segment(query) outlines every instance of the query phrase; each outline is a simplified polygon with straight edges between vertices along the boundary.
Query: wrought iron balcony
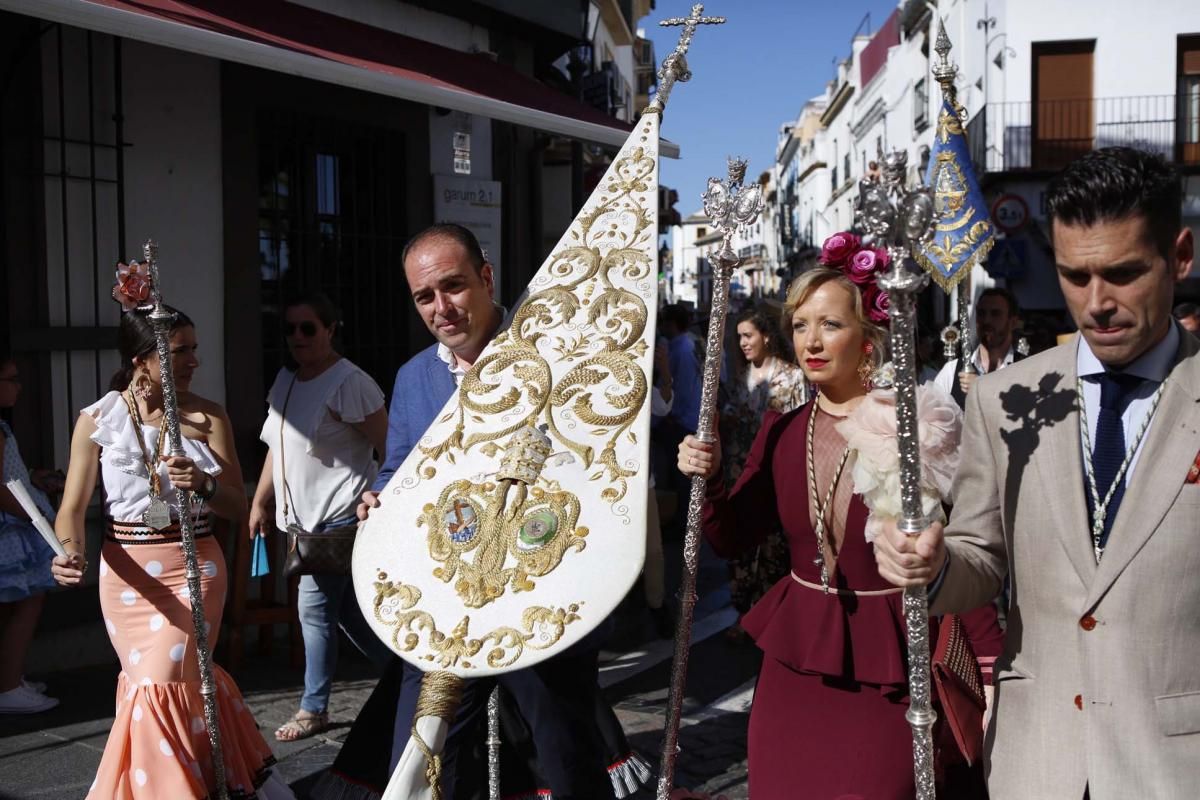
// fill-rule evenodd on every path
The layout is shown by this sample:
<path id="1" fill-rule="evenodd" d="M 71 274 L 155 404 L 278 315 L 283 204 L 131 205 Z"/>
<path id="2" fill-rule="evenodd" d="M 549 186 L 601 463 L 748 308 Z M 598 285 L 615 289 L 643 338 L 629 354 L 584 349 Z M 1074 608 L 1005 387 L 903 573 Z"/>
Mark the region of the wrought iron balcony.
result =
<path id="1" fill-rule="evenodd" d="M 1026 102 L 990 103 L 968 121 L 967 134 L 973 161 L 982 172 L 1036 171 L 1057 170 L 1086 151 L 1108 146 L 1123 145 L 1158 153 L 1171 162 L 1182 165 L 1200 165 L 1200 92 L 1190 90 L 1176 95 L 1167 95 Z"/>

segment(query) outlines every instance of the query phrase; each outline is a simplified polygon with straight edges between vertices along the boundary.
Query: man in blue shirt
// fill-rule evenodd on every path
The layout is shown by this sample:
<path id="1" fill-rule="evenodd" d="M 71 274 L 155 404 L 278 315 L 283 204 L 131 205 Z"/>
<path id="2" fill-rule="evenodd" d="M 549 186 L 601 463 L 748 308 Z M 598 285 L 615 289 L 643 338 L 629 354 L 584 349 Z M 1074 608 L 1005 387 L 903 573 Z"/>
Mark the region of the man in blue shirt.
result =
<path id="1" fill-rule="evenodd" d="M 379 494 L 446 404 L 502 324 L 504 313 L 494 301 L 494 274 L 473 234 L 462 226 L 439 223 L 414 236 L 401 256 L 415 309 L 437 341 L 405 363 L 398 371 L 391 400 L 385 462 L 371 491 L 365 492 L 357 513 L 361 519 L 382 502 L 402 502 Z M 529 669 L 504 674 L 497 679 L 525 718 L 537 755 L 537 768 L 556 798 L 611 798 L 611 786 L 596 732 L 589 725 L 594 703 L 599 702 L 597 633 L 560 655 Z M 373 786 L 388 779 L 380 774 L 383 762 L 379 741 L 390 741 L 389 777 L 408 743 L 423 672 L 396 660 L 387 672 L 360 715 L 333 769 L 334 774 Z M 487 681 L 469 681 L 457 718 L 451 727 L 442 756 L 443 797 L 467 796 L 485 775 L 486 770 L 457 770 L 459 757 L 481 741 L 480 722 L 491 684 Z"/>
<path id="2" fill-rule="evenodd" d="M 673 406 L 667 417 L 681 434 L 675 440 L 676 445 L 686 434 L 695 432 L 697 427 L 702 387 L 702 365 L 697 352 L 696 342 L 690 333 L 690 314 L 687 308 L 679 304 L 665 306 L 659 313 L 659 329 L 668 342 L 668 365 L 673 383 L 674 395 Z"/>

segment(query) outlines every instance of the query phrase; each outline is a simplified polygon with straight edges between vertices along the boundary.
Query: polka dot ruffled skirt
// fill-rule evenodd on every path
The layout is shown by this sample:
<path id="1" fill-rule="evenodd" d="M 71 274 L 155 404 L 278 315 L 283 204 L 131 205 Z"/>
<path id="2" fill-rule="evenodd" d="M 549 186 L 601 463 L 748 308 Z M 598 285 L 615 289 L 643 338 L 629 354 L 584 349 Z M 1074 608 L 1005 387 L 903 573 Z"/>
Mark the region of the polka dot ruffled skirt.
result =
<path id="1" fill-rule="evenodd" d="M 100 566 L 100 598 L 106 629 L 123 668 L 117 683 L 115 719 L 89 799 L 144 800 L 163 798 L 205 798 L 214 786 L 210 745 L 207 734 L 182 547 L 178 542 L 126 544 L 105 541 Z M 231 798 L 252 798 L 267 779 L 274 759 L 235 683 L 223 669 L 213 664 L 227 784 Z M 215 646 L 226 592 L 226 568 L 222 552 L 214 539 L 208 537 L 196 540 L 210 647 Z"/>

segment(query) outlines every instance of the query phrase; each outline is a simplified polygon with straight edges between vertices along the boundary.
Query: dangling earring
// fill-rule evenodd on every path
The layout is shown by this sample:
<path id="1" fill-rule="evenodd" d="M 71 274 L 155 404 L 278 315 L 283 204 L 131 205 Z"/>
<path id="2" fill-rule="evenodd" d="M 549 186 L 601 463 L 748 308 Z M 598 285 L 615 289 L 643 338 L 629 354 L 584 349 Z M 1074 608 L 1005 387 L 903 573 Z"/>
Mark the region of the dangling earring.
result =
<path id="1" fill-rule="evenodd" d="M 869 390 L 872 386 L 872 382 L 876 369 L 871 357 L 873 352 L 874 347 L 871 343 L 867 343 L 864 347 L 863 357 L 857 370 L 861 382 L 864 387 Z"/>
<path id="2" fill-rule="evenodd" d="M 132 388 L 133 394 L 138 398 L 144 401 L 148 401 L 153 394 L 154 387 L 151 379 L 147 371 L 139 369 L 134 380 Z"/>

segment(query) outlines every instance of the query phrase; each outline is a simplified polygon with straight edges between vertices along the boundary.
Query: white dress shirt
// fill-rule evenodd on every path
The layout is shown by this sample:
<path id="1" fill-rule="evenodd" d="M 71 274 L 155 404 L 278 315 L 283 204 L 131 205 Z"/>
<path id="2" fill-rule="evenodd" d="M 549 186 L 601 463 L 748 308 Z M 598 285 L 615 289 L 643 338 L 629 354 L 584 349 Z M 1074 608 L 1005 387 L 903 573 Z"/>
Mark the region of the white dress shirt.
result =
<path id="1" fill-rule="evenodd" d="M 1133 393 L 1121 415 L 1126 447 L 1130 447 L 1133 438 L 1150 412 L 1151 398 L 1171 371 L 1180 340 L 1178 325 L 1172 322 L 1167 335 L 1156 345 L 1136 359 L 1122 371 L 1146 379 Z M 1100 409 L 1100 389 L 1098 378 L 1106 369 L 1094 354 L 1085 339 L 1080 335 L 1077 353 L 1077 374 L 1082 378 L 1084 401 L 1090 438 L 1094 447 Z M 1129 485 L 1142 448 L 1149 433 L 1149 424 L 1146 433 L 1132 457 L 1125 475 L 1125 486 Z M 1081 449 L 1085 446 L 1080 437 Z"/>
<path id="2" fill-rule="evenodd" d="M 956 358 L 946 362 L 936 376 L 933 382 L 948 395 L 953 396 L 954 388 L 957 383 L 960 370 L 958 366 L 960 359 Z M 982 359 L 982 346 L 978 346 L 975 350 L 971 360 L 976 374 L 985 374 L 985 369 Z M 997 369 L 1001 369 L 1012 364 L 1014 359 L 1014 351 L 1011 345 L 1001 360 Z"/>
<path id="3" fill-rule="evenodd" d="M 467 370 L 459 363 L 454 354 L 445 344 L 439 343 L 436 351 L 438 358 L 447 364 L 448 369 L 454 380 L 456 387 L 461 387 L 462 382 L 465 377 Z"/>

